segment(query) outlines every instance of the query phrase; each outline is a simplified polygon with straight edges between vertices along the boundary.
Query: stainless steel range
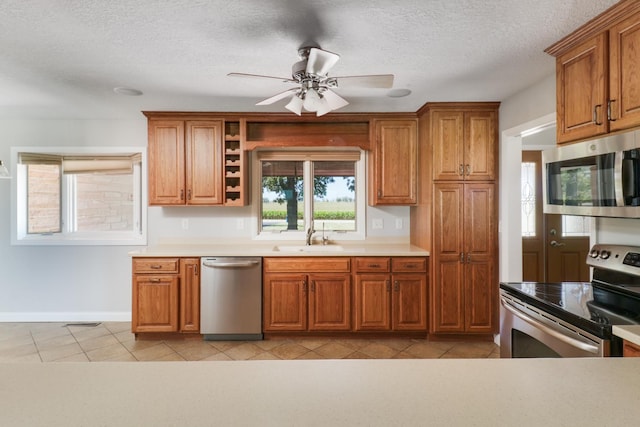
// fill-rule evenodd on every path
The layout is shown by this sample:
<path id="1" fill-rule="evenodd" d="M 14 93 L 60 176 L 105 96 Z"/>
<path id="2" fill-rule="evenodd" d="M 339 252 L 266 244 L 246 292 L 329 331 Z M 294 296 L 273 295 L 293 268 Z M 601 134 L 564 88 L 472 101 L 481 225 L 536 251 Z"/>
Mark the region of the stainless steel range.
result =
<path id="1" fill-rule="evenodd" d="M 594 268 L 592 283 L 565 282 L 559 283 L 538 283 L 534 282 L 500 283 L 500 332 L 501 358 L 536 357 L 593 357 L 622 356 L 621 340 L 612 335 L 612 325 L 640 324 L 640 247 L 597 244 L 591 250 L 585 262 Z"/>

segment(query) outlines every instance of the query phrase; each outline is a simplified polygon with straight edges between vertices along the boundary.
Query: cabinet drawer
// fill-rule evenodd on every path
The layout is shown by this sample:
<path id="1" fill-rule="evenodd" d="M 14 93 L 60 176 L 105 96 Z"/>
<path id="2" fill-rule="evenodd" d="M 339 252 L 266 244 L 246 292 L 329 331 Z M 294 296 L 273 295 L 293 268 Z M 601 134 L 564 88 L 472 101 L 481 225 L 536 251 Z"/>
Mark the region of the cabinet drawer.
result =
<path id="1" fill-rule="evenodd" d="M 133 273 L 179 273 L 179 258 L 133 258 Z"/>
<path id="2" fill-rule="evenodd" d="M 350 272 L 350 258 L 346 257 L 279 257 L 277 258 L 263 258 L 264 272 Z"/>
<path id="3" fill-rule="evenodd" d="M 422 257 L 404 257 L 400 258 L 392 258 L 392 272 L 426 272 L 427 264 L 426 258 Z"/>
<path id="4" fill-rule="evenodd" d="M 391 264 L 391 259 L 388 257 L 356 257 L 355 260 L 355 272 L 389 272 Z"/>

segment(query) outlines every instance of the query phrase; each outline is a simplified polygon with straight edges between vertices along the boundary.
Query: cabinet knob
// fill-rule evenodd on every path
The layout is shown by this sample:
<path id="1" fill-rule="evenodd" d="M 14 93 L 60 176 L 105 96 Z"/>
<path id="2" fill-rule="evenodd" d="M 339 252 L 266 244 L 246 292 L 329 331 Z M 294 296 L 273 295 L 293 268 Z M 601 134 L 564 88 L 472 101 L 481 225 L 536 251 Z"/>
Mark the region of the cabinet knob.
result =
<path id="1" fill-rule="evenodd" d="M 191 189 L 188 190 L 188 196 L 187 194 L 188 200 L 191 200 Z"/>
<path id="2" fill-rule="evenodd" d="M 466 164 L 466 175 L 469 176 L 471 171 L 470 166 L 470 164 Z"/>
<path id="3" fill-rule="evenodd" d="M 464 254 L 462 251 L 460 254 L 460 263 L 464 263 Z"/>
<path id="4" fill-rule="evenodd" d="M 464 166 L 465 165 L 461 164 L 459 166 L 459 175 L 462 176 L 464 175 Z"/>
<path id="5" fill-rule="evenodd" d="M 394 282 L 394 290 L 395 292 L 399 292 L 399 283 L 396 279 Z"/>
<path id="6" fill-rule="evenodd" d="M 180 191 L 180 200 L 184 200 L 184 191 L 182 188 Z"/>

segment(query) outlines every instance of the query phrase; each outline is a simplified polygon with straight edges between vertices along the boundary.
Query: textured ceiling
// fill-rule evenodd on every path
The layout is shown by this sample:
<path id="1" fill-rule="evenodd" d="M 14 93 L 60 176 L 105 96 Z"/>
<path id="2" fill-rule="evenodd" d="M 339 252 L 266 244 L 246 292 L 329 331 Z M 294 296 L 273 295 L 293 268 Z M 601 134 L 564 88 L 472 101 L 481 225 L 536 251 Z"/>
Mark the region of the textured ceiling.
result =
<path id="1" fill-rule="evenodd" d="M 411 95 L 403 98 L 388 97 L 385 89 L 336 89 L 351 103 L 340 112 L 415 111 L 427 101 L 500 101 L 554 73 L 554 60 L 542 50 L 614 4 L 614 0 L 234 0 L 1 0 L 0 13 L 0 117 L 130 117 L 142 110 L 229 111 L 284 111 L 285 100 L 268 107 L 256 107 L 254 103 L 291 87 L 278 81 L 228 78 L 229 71 L 289 77 L 292 64 L 298 60 L 297 49 L 310 41 L 342 56 L 329 74 L 334 76 L 390 73 L 395 75 L 394 89 L 411 89 Z M 136 88 L 145 95 L 133 97 L 114 94 L 114 87 Z"/>

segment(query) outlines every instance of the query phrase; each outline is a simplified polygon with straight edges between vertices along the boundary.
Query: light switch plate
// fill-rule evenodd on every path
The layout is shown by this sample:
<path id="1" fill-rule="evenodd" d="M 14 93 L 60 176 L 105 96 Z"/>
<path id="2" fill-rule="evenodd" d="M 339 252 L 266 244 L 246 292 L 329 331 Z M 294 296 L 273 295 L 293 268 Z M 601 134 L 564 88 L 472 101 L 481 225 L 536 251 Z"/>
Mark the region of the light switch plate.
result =
<path id="1" fill-rule="evenodd" d="M 372 222 L 372 229 L 383 229 L 383 220 L 381 219 L 373 219 Z"/>
<path id="2" fill-rule="evenodd" d="M 403 227 L 403 220 L 400 218 L 396 218 L 395 223 L 395 228 L 398 229 L 402 229 Z"/>

